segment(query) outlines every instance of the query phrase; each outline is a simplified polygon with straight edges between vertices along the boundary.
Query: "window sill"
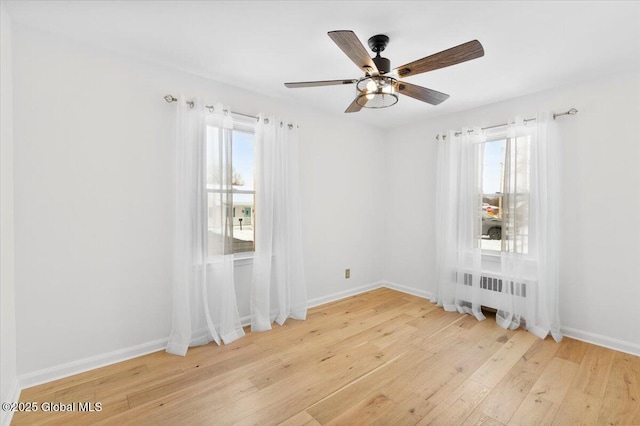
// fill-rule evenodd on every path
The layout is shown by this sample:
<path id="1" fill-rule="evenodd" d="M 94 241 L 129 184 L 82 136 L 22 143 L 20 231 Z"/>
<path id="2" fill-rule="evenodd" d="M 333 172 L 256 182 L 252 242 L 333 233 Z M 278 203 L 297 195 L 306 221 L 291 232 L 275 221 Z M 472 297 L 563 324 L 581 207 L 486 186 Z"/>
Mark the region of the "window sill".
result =
<path id="1" fill-rule="evenodd" d="M 501 261 L 501 252 L 497 251 L 486 250 L 482 250 L 481 255 L 482 260 L 485 261 L 495 262 L 500 263 Z"/>
<path id="2" fill-rule="evenodd" d="M 481 257 L 482 261 L 486 261 L 496 263 L 501 263 L 501 256 L 502 252 L 498 251 L 486 250 L 481 250 Z M 520 254 L 521 259 L 526 262 L 531 262 L 536 261 L 529 252 L 525 254 Z"/>
<path id="3" fill-rule="evenodd" d="M 255 253 L 256 252 L 245 252 L 233 254 L 233 258 L 234 266 L 239 266 L 252 265 Z M 206 263 L 208 265 L 216 264 L 224 262 L 215 257 L 208 257 Z"/>
<path id="4" fill-rule="evenodd" d="M 255 253 L 256 252 L 245 252 L 241 253 L 238 253 L 234 254 L 234 266 L 241 266 L 252 265 Z"/>

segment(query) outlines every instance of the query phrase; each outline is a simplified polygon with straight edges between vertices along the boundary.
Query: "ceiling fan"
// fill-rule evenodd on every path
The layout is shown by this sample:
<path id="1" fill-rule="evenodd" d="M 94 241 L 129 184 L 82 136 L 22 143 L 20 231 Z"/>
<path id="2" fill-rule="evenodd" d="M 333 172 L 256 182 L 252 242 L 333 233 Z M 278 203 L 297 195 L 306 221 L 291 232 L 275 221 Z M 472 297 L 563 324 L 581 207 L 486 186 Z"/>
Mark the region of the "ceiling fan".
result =
<path id="1" fill-rule="evenodd" d="M 399 93 L 436 106 L 447 99 L 450 95 L 399 80 L 403 78 L 446 67 L 481 57 L 485 54 L 481 43 L 476 40 L 471 41 L 412 62 L 392 70 L 390 60 L 380 56 L 380 52 L 384 51 L 389 41 L 389 37 L 381 34 L 369 38 L 368 45 L 376 55 L 372 59 L 353 31 L 345 30 L 328 32 L 329 36 L 356 65 L 364 72 L 365 76 L 359 79 L 353 79 L 284 83 L 287 88 L 296 88 L 356 84 L 356 97 L 344 113 L 359 112 L 363 107 L 370 108 L 382 108 L 389 107 L 397 103 Z"/>

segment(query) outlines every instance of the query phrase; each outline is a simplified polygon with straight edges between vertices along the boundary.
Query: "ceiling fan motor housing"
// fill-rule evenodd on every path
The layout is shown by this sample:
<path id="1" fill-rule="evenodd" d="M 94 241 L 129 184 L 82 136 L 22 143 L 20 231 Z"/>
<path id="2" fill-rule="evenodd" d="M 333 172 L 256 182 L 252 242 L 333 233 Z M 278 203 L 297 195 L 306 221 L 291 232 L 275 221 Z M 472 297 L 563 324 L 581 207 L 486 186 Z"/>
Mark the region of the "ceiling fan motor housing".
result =
<path id="1" fill-rule="evenodd" d="M 381 74 L 385 74 L 391 71 L 391 64 L 389 59 L 380 56 L 380 52 L 384 51 L 389 42 L 389 37 L 383 34 L 379 34 L 371 37 L 368 41 L 368 44 L 372 51 L 376 53 L 376 57 L 372 58 L 373 61 Z"/>
<path id="2" fill-rule="evenodd" d="M 385 74 L 391 71 L 391 64 L 389 59 L 379 56 L 377 56 L 373 58 L 372 59 L 376 66 L 380 74 Z"/>

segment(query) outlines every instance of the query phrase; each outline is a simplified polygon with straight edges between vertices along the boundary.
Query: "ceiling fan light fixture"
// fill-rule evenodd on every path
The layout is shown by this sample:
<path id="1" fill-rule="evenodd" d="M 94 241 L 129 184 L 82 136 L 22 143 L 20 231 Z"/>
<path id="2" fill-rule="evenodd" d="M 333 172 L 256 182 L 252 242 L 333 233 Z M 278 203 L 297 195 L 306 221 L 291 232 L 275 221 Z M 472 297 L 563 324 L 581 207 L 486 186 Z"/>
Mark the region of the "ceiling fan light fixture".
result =
<path id="1" fill-rule="evenodd" d="M 398 101 L 398 97 L 396 93 L 398 81 L 393 77 L 377 75 L 378 76 L 368 76 L 360 79 L 356 85 L 356 90 L 357 94 L 356 101 L 361 107 L 378 109 L 379 108 L 386 108 L 395 105 Z"/>

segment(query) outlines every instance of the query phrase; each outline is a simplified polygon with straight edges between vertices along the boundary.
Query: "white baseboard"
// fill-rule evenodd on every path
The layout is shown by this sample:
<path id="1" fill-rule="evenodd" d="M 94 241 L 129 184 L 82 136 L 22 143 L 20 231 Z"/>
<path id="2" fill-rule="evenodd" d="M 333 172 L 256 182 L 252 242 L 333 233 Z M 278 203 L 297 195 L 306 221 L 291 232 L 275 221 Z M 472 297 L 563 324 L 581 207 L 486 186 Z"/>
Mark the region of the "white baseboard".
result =
<path id="1" fill-rule="evenodd" d="M 251 324 L 251 315 L 245 315 L 247 316 L 240 317 L 240 323 L 242 327 L 250 326 Z"/>
<path id="2" fill-rule="evenodd" d="M 613 338 L 598 334 L 588 332 L 568 327 L 561 327 L 561 332 L 564 336 L 596 345 L 622 352 L 637 356 L 640 356 L 640 345 L 618 339 Z"/>
<path id="3" fill-rule="evenodd" d="M 409 287 L 395 283 L 394 282 L 384 281 L 381 286 L 408 294 L 427 299 L 433 300 L 433 294 L 424 290 L 415 288 Z"/>
<path id="4" fill-rule="evenodd" d="M 19 376 L 19 384 L 21 389 L 25 389 L 34 386 L 102 367 L 165 349 L 169 340 L 166 338 L 107 353 L 40 370 Z"/>
<path id="5" fill-rule="evenodd" d="M 354 288 L 342 291 L 323 296 L 308 300 L 307 304 L 308 308 L 312 308 L 321 305 L 339 300 L 352 296 L 376 289 L 384 286 L 384 282 L 380 281 Z"/>
<path id="6" fill-rule="evenodd" d="M 7 401 L 2 401 L 2 403 L 8 402 L 9 403 L 15 403 L 19 402 L 21 390 L 18 379 L 16 377 L 12 383 L 8 397 Z M 11 422 L 14 412 L 1 410 L 0 413 L 0 425 L 5 426 L 9 426 Z"/>

